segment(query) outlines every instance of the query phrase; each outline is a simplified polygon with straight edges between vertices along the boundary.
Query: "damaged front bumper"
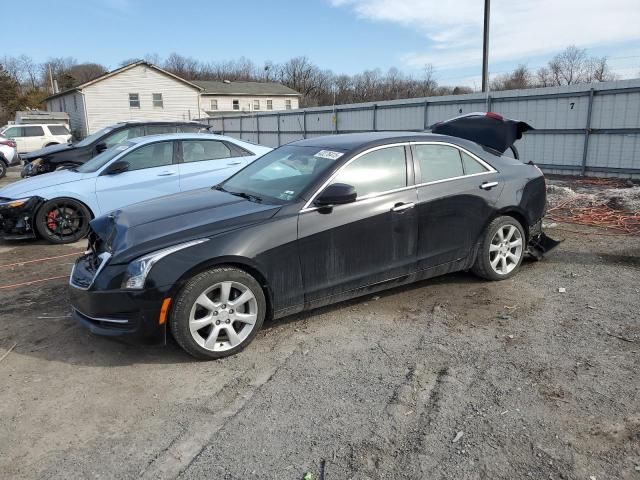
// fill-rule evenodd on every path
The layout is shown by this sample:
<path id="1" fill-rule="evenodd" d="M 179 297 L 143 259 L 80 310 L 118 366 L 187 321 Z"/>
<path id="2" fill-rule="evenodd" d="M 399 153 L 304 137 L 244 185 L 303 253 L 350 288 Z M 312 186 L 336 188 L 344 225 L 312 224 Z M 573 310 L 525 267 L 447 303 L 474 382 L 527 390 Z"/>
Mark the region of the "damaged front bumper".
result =
<path id="1" fill-rule="evenodd" d="M 0 198 L 0 236 L 5 240 L 9 240 L 35 238 L 36 234 L 34 221 L 37 210 L 45 201 L 43 198 L 35 196 L 30 198 L 14 199 Z"/>
<path id="2" fill-rule="evenodd" d="M 544 255 L 559 245 L 562 242 L 549 238 L 544 232 L 542 226 L 542 219 L 541 219 L 529 228 L 529 233 L 528 252 L 530 255 L 538 260 L 542 259 Z"/>

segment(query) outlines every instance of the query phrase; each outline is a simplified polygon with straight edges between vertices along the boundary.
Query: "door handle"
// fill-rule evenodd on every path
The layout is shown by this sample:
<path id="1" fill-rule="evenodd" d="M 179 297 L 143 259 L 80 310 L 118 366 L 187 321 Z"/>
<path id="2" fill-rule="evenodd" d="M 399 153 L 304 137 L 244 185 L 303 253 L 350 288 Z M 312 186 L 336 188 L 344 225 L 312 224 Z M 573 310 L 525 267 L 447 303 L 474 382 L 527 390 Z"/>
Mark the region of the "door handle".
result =
<path id="1" fill-rule="evenodd" d="M 498 182 L 496 181 L 492 182 L 485 182 L 480 185 L 480 188 L 485 190 L 489 190 L 494 187 L 498 185 Z"/>
<path id="2" fill-rule="evenodd" d="M 390 210 L 393 212 L 401 212 L 415 207 L 415 203 L 398 203 Z"/>
<path id="3" fill-rule="evenodd" d="M 242 162 L 238 161 L 237 162 L 233 162 L 226 164 L 229 166 L 233 166 L 242 164 Z"/>
<path id="4" fill-rule="evenodd" d="M 164 171 L 159 173 L 158 172 L 157 176 L 170 176 L 175 174 L 177 172 L 173 171 Z"/>

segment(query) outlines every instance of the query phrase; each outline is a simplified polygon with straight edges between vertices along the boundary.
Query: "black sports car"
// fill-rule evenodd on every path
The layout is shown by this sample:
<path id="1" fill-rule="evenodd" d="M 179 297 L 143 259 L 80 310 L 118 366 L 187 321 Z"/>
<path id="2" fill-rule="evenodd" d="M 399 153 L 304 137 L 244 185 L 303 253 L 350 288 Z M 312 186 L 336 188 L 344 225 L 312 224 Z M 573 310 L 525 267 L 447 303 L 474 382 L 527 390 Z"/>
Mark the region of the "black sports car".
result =
<path id="1" fill-rule="evenodd" d="M 298 141 L 273 150 L 217 186 L 137 204 L 92 221 L 88 252 L 76 262 L 70 279 L 73 316 L 97 335 L 130 336 L 147 342 L 164 341 L 168 330 L 185 350 L 197 358 L 219 358 L 238 352 L 253 340 L 266 317 L 276 318 L 380 290 L 455 271 L 470 270 L 484 279 L 501 280 L 515 275 L 527 251 L 538 257 L 557 243 L 544 236 L 541 226 L 545 208 L 545 179 L 537 167 L 500 154 L 497 150 L 457 137 L 415 132 L 379 132 L 326 136 Z"/>
<path id="2" fill-rule="evenodd" d="M 208 129 L 208 125 L 195 122 L 185 121 L 131 121 L 118 123 L 104 128 L 90 135 L 78 142 L 65 145 L 54 145 L 20 156 L 24 164 L 21 174 L 23 178 L 50 172 L 57 169 L 75 167 L 81 165 L 108 148 L 133 138 L 151 135 L 173 133 L 193 133 Z"/>

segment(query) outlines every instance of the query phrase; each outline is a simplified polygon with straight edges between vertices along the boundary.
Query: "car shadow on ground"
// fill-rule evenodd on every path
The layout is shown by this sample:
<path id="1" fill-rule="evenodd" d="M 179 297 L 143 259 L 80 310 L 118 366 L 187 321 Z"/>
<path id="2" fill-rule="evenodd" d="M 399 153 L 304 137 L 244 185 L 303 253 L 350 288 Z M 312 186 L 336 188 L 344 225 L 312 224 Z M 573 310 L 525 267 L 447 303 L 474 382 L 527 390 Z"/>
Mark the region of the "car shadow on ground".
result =
<path id="1" fill-rule="evenodd" d="M 184 352 L 167 332 L 166 344 L 153 346 L 133 344 L 117 339 L 93 335 L 72 320 L 68 313 L 70 309 L 65 284 L 24 292 L 15 296 L 14 301 L 0 307 L 0 316 L 5 318 L 4 337 L 10 339 L 0 343 L 0 347 L 7 348 L 16 342 L 15 353 L 49 361 L 66 363 L 79 366 L 123 366 L 137 364 L 185 364 L 200 362 Z M 432 287 L 446 285 L 456 290 L 467 287 L 472 288 L 487 283 L 468 272 L 458 272 L 370 294 L 274 320 L 266 320 L 261 332 L 248 349 L 254 347 L 256 342 L 264 341 L 263 337 L 296 324 L 321 318 L 325 314 L 369 304 L 375 296 L 376 301 L 389 297 Z M 525 271 L 535 260 L 527 259 L 522 266 Z M 450 296 L 441 301 L 452 301 Z"/>

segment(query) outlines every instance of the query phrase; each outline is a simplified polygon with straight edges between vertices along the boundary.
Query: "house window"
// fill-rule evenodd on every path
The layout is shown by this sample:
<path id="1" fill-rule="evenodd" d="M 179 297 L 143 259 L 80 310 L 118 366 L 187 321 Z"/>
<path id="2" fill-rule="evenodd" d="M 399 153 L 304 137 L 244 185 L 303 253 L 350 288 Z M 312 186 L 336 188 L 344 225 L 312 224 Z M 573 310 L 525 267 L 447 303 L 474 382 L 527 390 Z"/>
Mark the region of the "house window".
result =
<path id="1" fill-rule="evenodd" d="M 153 93 L 152 95 L 153 103 L 153 107 L 156 108 L 163 108 L 163 97 L 161 93 Z"/>
<path id="2" fill-rule="evenodd" d="M 253 109 L 256 110 L 260 110 L 260 101 L 259 99 L 255 99 L 253 102 Z"/>
<path id="3" fill-rule="evenodd" d="M 234 99 L 232 104 L 233 106 L 233 110 L 239 110 L 240 108 L 239 104 L 239 100 L 235 99 Z"/>
<path id="4" fill-rule="evenodd" d="M 129 96 L 129 100 L 130 108 L 140 108 L 140 104 L 139 95 L 138 93 L 130 93 Z"/>
<path id="5" fill-rule="evenodd" d="M 73 98 L 74 102 L 74 110 L 77 111 L 78 109 L 77 98 L 74 94 Z"/>
<path id="6" fill-rule="evenodd" d="M 267 110 L 273 110 L 273 100 L 269 99 L 266 102 L 267 105 L 266 106 Z"/>
<path id="7" fill-rule="evenodd" d="M 292 101 L 290 99 L 286 99 L 288 100 L 285 100 L 285 109 L 287 110 L 291 110 L 292 108 Z"/>
<path id="8" fill-rule="evenodd" d="M 213 110 L 218 110 L 218 100 L 216 99 L 212 99 L 210 102 L 210 109 Z"/>

